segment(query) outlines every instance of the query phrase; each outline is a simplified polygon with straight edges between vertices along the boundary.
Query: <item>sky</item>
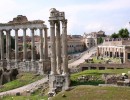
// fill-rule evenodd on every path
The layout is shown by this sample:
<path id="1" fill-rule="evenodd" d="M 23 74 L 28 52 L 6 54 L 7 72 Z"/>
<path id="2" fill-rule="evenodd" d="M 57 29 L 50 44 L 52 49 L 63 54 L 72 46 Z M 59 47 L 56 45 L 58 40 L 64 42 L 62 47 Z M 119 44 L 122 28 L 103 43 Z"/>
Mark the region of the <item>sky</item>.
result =
<path id="1" fill-rule="evenodd" d="M 96 32 L 101 30 L 105 31 L 106 34 L 109 35 L 115 32 L 117 32 L 122 28 L 127 28 L 130 32 L 130 23 L 129 25 L 130 19 L 130 0 L 0 0 L 0 23 L 5 23 L 11 20 L 18 15 L 23 15 L 27 16 L 28 20 L 36 20 L 41 19 L 39 20 L 44 20 L 46 25 L 47 25 L 49 29 L 50 26 L 49 25 L 48 19 L 49 21 L 49 11 L 51 8 L 55 8 L 60 11 L 64 11 L 66 16 L 66 19 L 68 19 L 68 34 L 73 35 L 83 35 L 85 31 L 85 33 Z"/>

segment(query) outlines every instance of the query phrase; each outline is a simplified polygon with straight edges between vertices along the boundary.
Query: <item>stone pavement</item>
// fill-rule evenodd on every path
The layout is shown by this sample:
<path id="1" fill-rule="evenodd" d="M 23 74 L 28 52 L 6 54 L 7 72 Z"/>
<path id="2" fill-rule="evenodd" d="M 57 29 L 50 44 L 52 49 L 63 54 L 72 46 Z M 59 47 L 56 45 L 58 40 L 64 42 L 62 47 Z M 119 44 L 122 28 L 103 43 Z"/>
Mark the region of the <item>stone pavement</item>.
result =
<path id="1" fill-rule="evenodd" d="M 42 79 L 37 81 L 22 87 L 15 89 L 4 92 L 1 92 L 0 94 L 0 98 L 1 96 L 12 95 L 16 95 L 16 93 L 20 93 L 20 94 L 27 91 L 31 91 L 37 89 L 38 89 L 39 86 L 48 81 L 48 79 L 49 78 L 45 77 Z"/>

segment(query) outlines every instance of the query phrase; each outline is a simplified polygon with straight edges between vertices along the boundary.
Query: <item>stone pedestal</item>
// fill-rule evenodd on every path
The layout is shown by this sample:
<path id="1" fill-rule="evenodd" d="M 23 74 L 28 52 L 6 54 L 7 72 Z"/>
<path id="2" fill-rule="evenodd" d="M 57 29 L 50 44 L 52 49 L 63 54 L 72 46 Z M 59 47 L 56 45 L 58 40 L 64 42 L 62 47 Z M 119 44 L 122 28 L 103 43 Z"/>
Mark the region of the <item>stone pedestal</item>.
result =
<path id="1" fill-rule="evenodd" d="M 48 95 L 52 94 L 52 96 L 56 96 L 54 95 L 58 93 L 56 92 L 65 91 L 63 90 L 67 90 L 70 88 L 68 87 L 70 84 L 70 78 L 69 74 L 67 75 L 49 75 L 49 83 L 50 89 L 48 94 L 50 94 Z"/>

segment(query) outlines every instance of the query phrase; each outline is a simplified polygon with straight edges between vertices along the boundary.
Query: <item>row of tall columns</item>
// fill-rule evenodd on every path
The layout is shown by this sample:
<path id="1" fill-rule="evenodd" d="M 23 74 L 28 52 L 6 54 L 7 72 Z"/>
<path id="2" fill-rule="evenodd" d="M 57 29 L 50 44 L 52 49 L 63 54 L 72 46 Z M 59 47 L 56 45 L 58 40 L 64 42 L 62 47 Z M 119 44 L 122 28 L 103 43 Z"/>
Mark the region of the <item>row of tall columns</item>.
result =
<path id="1" fill-rule="evenodd" d="M 44 61 L 42 60 L 45 59 L 49 58 L 48 57 L 48 50 L 47 35 L 47 28 L 44 28 L 44 48 L 43 46 L 43 29 L 39 29 L 40 31 L 40 61 Z M 31 54 L 31 58 L 32 56 L 31 61 L 34 61 L 36 57 L 35 56 L 35 48 L 34 33 L 35 29 L 31 29 L 31 38 L 32 36 L 31 43 L 31 51 L 32 49 Z M 26 39 L 26 29 L 23 29 L 23 61 L 26 61 L 27 59 L 26 55 L 27 55 Z M 43 47 L 44 49 L 44 58 L 43 57 Z"/>
<path id="2" fill-rule="evenodd" d="M 48 49 L 47 34 L 47 28 L 44 28 L 44 59 L 43 56 L 43 29 L 40 29 L 40 60 L 47 59 L 48 57 Z M 10 68 L 9 64 L 8 64 L 10 61 L 11 45 L 11 40 L 10 31 L 12 30 L 7 30 L 6 33 L 6 55 L 7 65 L 8 63 L 7 67 Z M 18 29 L 15 29 L 15 67 L 18 68 Z M 26 37 L 26 30 L 28 29 L 23 29 L 23 61 L 26 61 L 27 59 L 27 52 Z M 0 47 L 1 58 L 0 58 L 3 62 L 4 58 L 4 35 L 3 31 L 0 30 L 0 46 L 1 48 Z M 34 29 L 31 29 L 31 34 L 32 32 L 31 37 L 32 37 L 31 44 L 32 48 L 30 49 L 32 49 L 31 54 L 31 61 L 34 61 L 35 59 L 35 48 L 34 33 Z"/>
<path id="3" fill-rule="evenodd" d="M 117 48 L 115 51 L 113 47 L 110 51 L 110 47 L 109 50 L 108 50 L 104 48 L 97 48 L 97 55 L 100 56 L 98 55 L 104 56 L 108 56 L 109 58 L 111 54 L 112 57 L 117 57 L 121 58 L 121 54 L 122 52 L 120 48 L 119 49 L 117 52 Z M 123 47 L 122 49 L 124 50 Z M 100 50 L 100 51 L 99 52 L 99 50 Z"/>
<path id="4" fill-rule="evenodd" d="M 51 75 L 56 74 L 61 74 L 61 62 L 62 64 L 61 59 L 61 53 L 62 55 L 63 64 L 63 70 L 62 74 L 67 74 L 68 72 L 68 64 L 67 49 L 67 20 L 63 20 L 62 23 L 62 41 L 60 39 L 60 21 L 56 21 L 50 20 L 50 35 L 51 51 Z M 55 36 L 55 23 L 56 25 L 56 39 Z M 62 53 L 61 52 L 61 41 L 62 43 Z"/>

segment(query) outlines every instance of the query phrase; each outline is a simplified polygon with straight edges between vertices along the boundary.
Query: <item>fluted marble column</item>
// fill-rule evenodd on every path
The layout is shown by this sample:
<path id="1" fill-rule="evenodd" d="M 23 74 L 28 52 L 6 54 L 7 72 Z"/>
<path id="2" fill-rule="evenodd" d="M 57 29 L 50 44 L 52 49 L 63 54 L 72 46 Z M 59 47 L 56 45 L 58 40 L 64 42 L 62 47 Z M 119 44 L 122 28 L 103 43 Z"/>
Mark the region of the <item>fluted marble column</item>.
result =
<path id="1" fill-rule="evenodd" d="M 43 61 L 43 29 L 40 29 L 40 61 Z"/>
<path id="2" fill-rule="evenodd" d="M 56 54 L 57 68 L 57 73 L 60 74 L 61 74 L 61 45 L 60 32 L 60 22 L 58 20 L 56 23 Z"/>
<path id="3" fill-rule="evenodd" d="M 63 56 L 62 54 L 63 64 L 63 75 L 69 74 L 68 73 L 68 62 L 67 49 L 67 20 L 63 20 L 62 23 L 62 50 Z"/>
<path id="4" fill-rule="evenodd" d="M 35 59 L 35 48 L 34 35 L 34 29 L 31 29 L 31 35 L 32 33 L 31 39 L 32 37 L 31 42 L 31 61 L 34 61 Z"/>
<path id="5" fill-rule="evenodd" d="M 55 44 L 56 46 L 55 41 L 55 22 L 54 21 L 50 21 L 50 38 L 51 52 L 51 74 L 50 72 L 51 75 L 56 74 L 56 53 Z"/>
<path id="6" fill-rule="evenodd" d="M 15 29 L 15 67 L 18 68 L 18 29 Z"/>
<path id="7" fill-rule="evenodd" d="M 48 28 L 44 28 L 44 59 L 48 59 L 48 45 L 47 32 Z"/>
<path id="8" fill-rule="evenodd" d="M 27 58 L 26 57 L 27 52 L 26 39 L 26 29 L 23 29 L 23 61 L 26 61 Z"/>

